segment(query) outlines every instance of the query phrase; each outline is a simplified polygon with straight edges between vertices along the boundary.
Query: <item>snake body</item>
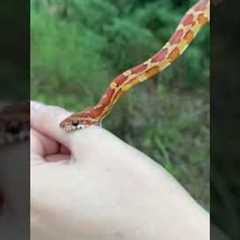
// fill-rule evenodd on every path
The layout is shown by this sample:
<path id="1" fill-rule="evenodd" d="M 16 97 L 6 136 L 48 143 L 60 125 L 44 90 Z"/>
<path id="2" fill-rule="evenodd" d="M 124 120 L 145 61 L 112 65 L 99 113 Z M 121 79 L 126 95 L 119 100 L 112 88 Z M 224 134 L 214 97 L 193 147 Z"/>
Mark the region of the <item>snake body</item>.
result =
<path id="1" fill-rule="evenodd" d="M 164 45 L 160 51 L 143 63 L 128 70 L 117 76 L 111 83 L 100 100 L 94 107 L 88 108 L 80 112 L 74 113 L 60 123 L 60 127 L 68 132 L 79 129 L 88 127 L 94 125 L 99 125 L 102 121 L 111 111 L 114 105 L 118 101 L 121 96 L 127 92 L 133 87 L 138 84 L 152 78 L 152 77 L 161 72 L 173 63 L 186 49 L 195 37 L 197 34 L 210 19 L 210 0 L 199 0 L 196 4 L 189 9 L 181 20 L 168 42 Z"/>

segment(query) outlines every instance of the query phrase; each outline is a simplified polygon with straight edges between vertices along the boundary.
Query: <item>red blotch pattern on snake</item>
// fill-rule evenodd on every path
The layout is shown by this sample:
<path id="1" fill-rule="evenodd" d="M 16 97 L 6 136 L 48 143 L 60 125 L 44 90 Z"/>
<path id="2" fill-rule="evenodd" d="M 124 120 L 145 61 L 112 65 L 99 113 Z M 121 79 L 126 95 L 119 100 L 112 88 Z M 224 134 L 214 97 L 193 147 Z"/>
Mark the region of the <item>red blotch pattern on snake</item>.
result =
<path id="1" fill-rule="evenodd" d="M 163 46 L 161 50 L 152 57 L 143 63 L 136 66 L 126 71 L 115 78 L 111 83 L 100 100 L 95 106 L 74 114 L 62 121 L 59 126 L 68 132 L 81 128 L 99 124 L 111 111 L 114 105 L 122 95 L 138 84 L 153 77 L 161 72 L 174 62 L 186 49 L 197 34 L 210 19 L 210 0 L 199 0 L 193 7 L 189 9 L 178 25 L 176 30 L 173 34 L 168 42 Z"/>

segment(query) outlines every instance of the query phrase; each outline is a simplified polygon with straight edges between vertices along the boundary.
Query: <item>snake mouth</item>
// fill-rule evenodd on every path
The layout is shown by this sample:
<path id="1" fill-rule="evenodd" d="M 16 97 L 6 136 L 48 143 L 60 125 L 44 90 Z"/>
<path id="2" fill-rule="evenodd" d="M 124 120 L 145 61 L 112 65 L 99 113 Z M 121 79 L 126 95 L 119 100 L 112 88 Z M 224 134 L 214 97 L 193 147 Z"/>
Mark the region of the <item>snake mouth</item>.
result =
<path id="1" fill-rule="evenodd" d="M 102 123 L 100 122 L 98 122 L 90 124 L 84 124 L 79 122 L 67 120 L 67 119 L 65 120 L 60 123 L 60 127 L 66 132 L 68 133 L 71 132 L 78 130 L 79 130 L 91 127 L 91 126 L 95 126 L 102 127 Z"/>
<path id="2" fill-rule="evenodd" d="M 67 132 L 70 132 L 81 129 L 88 127 L 86 125 L 82 124 L 78 121 L 78 122 L 67 119 L 63 121 L 62 121 L 59 126 Z"/>
<path id="3" fill-rule="evenodd" d="M 93 126 L 101 126 L 101 121 L 99 121 L 95 119 L 91 118 L 87 116 L 86 117 L 81 116 L 80 118 L 79 114 L 75 114 L 77 113 L 71 115 L 62 121 L 59 125 L 65 132 L 72 132 L 78 130 L 84 129 Z"/>
<path id="4" fill-rule="evenodd" d="M 87 126 L 85 125 L 80 124 L 76 125 L 68 125 L 63 127 L 63 129 L 67 132 L 71 132 L 82 129 L 87 128 Z"/>

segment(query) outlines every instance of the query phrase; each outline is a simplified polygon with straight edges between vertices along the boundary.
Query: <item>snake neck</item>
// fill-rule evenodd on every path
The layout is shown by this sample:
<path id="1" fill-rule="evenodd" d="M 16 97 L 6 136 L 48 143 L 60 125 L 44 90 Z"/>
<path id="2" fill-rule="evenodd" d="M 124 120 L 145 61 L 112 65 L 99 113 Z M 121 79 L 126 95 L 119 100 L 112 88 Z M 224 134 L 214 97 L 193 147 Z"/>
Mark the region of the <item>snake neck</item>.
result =
<path id="1" fill-rule="evenodd" d="M 199 31 L 209 22 L 210 18 L 209 14 L 210 8 L 210 0 L 200 0 L 191 8 L 187 12 L 181 20 L 176 29 L 169 40 L 162 48 L 162 49 L 149 59 L 143 63 L 132 68 L 126 71 L 115 78 L 105 92 L 105 93 L 96 106 L 92 109 L 92 116 L 98 119 L 98 121 L 102 121 L 111 111 L 114 105 L 119 99 L 123 95 L 136 85 L 146 80 L 150 79 L 164 70 L 177 60 L 183 53 L 188 47 L 196 36 Z"/>
<path id="2" fill-rule="evenodd" d="M 162 49 L 149 59 L 143 63 L 126 71 L 118 76 L 113 80 L 96 106 L 79 113 L 75 113 L 61 123 L 60 126 L 64 127 L 70 125 L 74 122 L 89 126 L 99 124 L 110 112 L 121 96 L 127 92 L 136 85 L 150 79 L 164 70 L 179 58 L 188 47 L 197 34 L 210 19 L 209 13 L 210 11 L 210 0 L 199 0 L 193 7 L 189 9 L 180 22 L 169 40 L 162 48 Z"/>

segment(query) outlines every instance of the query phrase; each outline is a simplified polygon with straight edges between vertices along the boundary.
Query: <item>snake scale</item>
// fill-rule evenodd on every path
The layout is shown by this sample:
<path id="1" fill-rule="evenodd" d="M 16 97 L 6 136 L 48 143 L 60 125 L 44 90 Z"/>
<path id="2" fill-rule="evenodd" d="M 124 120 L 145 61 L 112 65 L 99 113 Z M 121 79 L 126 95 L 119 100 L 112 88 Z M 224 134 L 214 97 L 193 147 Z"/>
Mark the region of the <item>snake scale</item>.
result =
<path id="1" fill-rule="evenodd" d="M 210 0 L 199 0 L 196 4 L 189 9 L 179 23 L 175 31 L 167 43 L 162 47 L 160 51 L 143 63 L 128 70 L 117 76 L 111 83 L 97 104 L 93 107 L 88 108 L 80 112 L 74 113 L 61 122 L 60 125 L 67 133 L 79 129 L 86 128 L 93 125 L 100 125 L 102 121 L 110 112 L 121 96 L 130 90 L 134 86 L 151 78 L 164 70 L 169 66 L 185 51 L 197 34 L 210 20 Z"/>
<path id="2" fill-rule="evenodd" d="M 85 128 L 94 125 L 100 125 L 102 121 L 110 112 L 121 96 L 130 90 L 134 86 L 151 78 L 165 69 L 175 61 L 186 49 L 200 30 L 210 21 L 210 0 L 199 0 L 196 4 L 189 9 L 181 20 L 168 42 L 164 45 L 160 51 L 143 63 L 128 70 L 117 76 L 111 83 L 98 103 L 93 107 L 88 108 L 80 112 L 74 113 L 61 122 L 59 126 L 67 132 L 70 132 L 79 129 Z M 18 104 L 9 104 L 0 108 L 0 146 L 23 140 L 29 139 L 29 129 L 30 117 L 29 103 L 20 103 Z"/>

